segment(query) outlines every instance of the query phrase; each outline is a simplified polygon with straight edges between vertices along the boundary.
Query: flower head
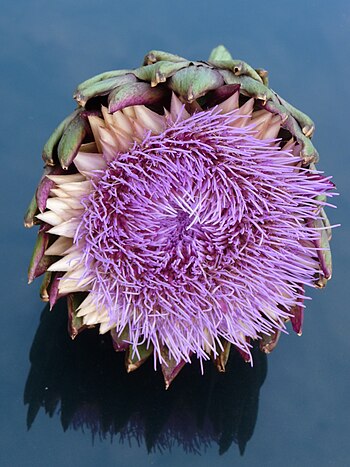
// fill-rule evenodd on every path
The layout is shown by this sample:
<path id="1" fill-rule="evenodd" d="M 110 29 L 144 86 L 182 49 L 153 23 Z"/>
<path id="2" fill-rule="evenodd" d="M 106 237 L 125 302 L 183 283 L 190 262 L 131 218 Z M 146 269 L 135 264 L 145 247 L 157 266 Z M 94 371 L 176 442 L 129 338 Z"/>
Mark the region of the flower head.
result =
<path id="1" fill-rule="evenodd" d="M 135 369 L 151 354 L 161 363 L 166 382 L 170 383 L 184 364 L 195 354 L 200 360 L 214 358 L 219 370 L 223 371 L 232 344 L 250 361 L 251 339 L 261 339 L 261 349 L 271 351 L 289 318 L 297 332 L 301 332 L 304 286 L 322 285 L 332 275 L 328 244 L 329 225 L 323 209 L 334 185 L 313 166 L 317 155 L 308 137 L 312 134 L 313 124 L 306 116 L 283 101 L 264 84 L 265 74 L 254 70 L 242 62 L 238 73 L 227 61 L 225 69 L 214 53 L 211 66 L 161 57 L 137 70 L 81 85 L 75 96 L 83 107 L 55 134 L 44 155 L 49 163 L 55 156 L 53 149 L 58 141 L 58 158 L 64 171 L 55 165 L 39 185 L 36 198 L 41 213 L 36 216 L 42 224 L 38 254 L 34 254 L 30 273 L 33 277 L 47 269 L 43 292 L 53 304 L 58 296 L 69 295 L 72 334 L 85 326 L 100 325 L 100 333 L 111 331 L 116 350 L 127 350 L 128 371 Z M 245 98 L 249 93 L 249 78 L 263 94 Z M 109 85 L 109 110 L 101 97 L 96 105 L 95 97 L 105 93 Z M 95 102 L 92 111 L 85 102 Z"/>

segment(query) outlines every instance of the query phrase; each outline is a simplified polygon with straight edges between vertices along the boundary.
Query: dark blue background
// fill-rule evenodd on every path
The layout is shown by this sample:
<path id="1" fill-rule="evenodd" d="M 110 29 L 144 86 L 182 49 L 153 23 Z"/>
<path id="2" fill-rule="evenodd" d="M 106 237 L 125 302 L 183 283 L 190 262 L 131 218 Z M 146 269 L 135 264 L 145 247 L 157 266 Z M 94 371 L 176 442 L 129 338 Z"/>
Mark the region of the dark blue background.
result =
<path id="1" fill-rule="evenodd" d="M 0 337 L 2 383 L 0 387 L 1 420 L 0 437 L 0 463 L 4 466 L 156 466 L 222 466 L 226 465 L 269 466 L 349 466 L 349 410 L 350 376 L 348 358 L 350 352 L 348 291 L 349 265 L 349 104 L 350 48 L 350 3 L 346 0 L 271 1 L 221 0 L 215 1 L 179 0 L 173 2 L 145 1 L 61 1 L 56 4 L 41 0 L 22 1 L 2 4 L 0 23 L 1 77 L 1 226 L 2 244 L 1 293 L 2 299 Z M 286 99 L 312 116 L 316 123 L 315 144 L 321 155 L 320 169 L 333 176 L 341 196 L 336 201 L 339 208 L 329 213 L 333 223 L 343 223 L 333 237 L 334 277 L 325 290 L 310 292 L 314 300 L 308 303 L 303 337 L 282 336 L 278 349 L 269 358 L 269 372 L 260 396 L 260 410 L 254 435 L 241 459 L 235 445 L 220 458 L 215 445 L 203 456 L 185 455 L 180 447 L 167 454 L 146 454 L 145 448 L 97 440 L 93 446 L 90 435 L 71 430 L 63 433 L 58 417 L 49 418 L 41 410 L 30 432 L 25 429 L 26 409 L 23 404 L 23 390 L 29 369 L 28 353 L 43 308 L 38 296 L 39 281 L 30 287 L 26 286 L 26 270 L 36 232 L 22 229 L 22 216 L 41 172 L 41 149 L 52 129 L 74 106 L 71 96 L 76 83 L 105 70 L 138 66 L 149 49 L 167 50 L 194 59 L 207 59 L 211 49 L 223 42 L 235 57 L 269 70 L 271 86 Z"/>

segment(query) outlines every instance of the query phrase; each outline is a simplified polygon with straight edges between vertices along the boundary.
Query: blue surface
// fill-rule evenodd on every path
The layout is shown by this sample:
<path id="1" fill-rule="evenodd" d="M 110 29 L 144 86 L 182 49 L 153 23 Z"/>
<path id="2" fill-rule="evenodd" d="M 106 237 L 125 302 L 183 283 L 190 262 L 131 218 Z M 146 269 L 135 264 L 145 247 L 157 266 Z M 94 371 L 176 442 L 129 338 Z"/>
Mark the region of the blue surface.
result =
<path id="1" fill-rule="evenodd" d="M 294 2 L 245 0 L 208 2 L 178 0 L 171 9 L 169 2 L 139 1 L 124 3 L 113 1 L 62 1 L 55 3 L 31 0 L 3 4 L 0 22 L 1 78 L 2 102 L 1 123 L 2 181 L 1 185 L 2 253 L 1 372 L 3 379 L 0 389 L 1 418 L 0 462 L 2 466 L 154 466 L 222 466 L 226 465 L 259 466 L 344 466 L 350 464 L 348 451 L 350 375 L 348 358 L 350 349 L 349 333 L 350 319 L 347 290 L 350 253 L 349 244 L 349 178 L 348 117 L 350 61 L 350 4 L 346 0 Z M 337 200 L 338 209 L 329 213 L 333 223 L 342 223 L 332 241 L 335 275 L 324 291 L 310 291 L 313 298 L 308 304 L 303 337 L 282 336 L 278 348 L 268 359 L 269 372 L 261 390 L 258 418 L 254 433 L 242 458 L 235 444 L 221 457 L 215 443 L 201 455 L 186 454 L 180 446 L 171 452 L 147 454 L 145 446 L 98 439 L 93 443 L 89 431 L 69 429 L 64 433 L 58 415 L 51 418 L 41 409 L 29 432 L 26 427 L 26 408 L 23 403 L 23 393 L 30 366 L 29 352 L 43 309 L 38 297 L 39 281 L 30 287 L 26 286 L 26 270 L 36 232 L 22 229 L 22 216 L 41 172 L 41 149 L 52 129 L 75 106 L 70 97 L 76 84 L 90 76 L 109 69 L 136 67 L 147 51 L 156 48 L 198 59 L 206 59 L 211 49 L 223 42 L 236 57 L 269 70 L 271 86 L 285 98 L 311 115 L 316 123 L 315 144 L 321 155 L 320 169 L 333 176 L 341 196 Z"/>

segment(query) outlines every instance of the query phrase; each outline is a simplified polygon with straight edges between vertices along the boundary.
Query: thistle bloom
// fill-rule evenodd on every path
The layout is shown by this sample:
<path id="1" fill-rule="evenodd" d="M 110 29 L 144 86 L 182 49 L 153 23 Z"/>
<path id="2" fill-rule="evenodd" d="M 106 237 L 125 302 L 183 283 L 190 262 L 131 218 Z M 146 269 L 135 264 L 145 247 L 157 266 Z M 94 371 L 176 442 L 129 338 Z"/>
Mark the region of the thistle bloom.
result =
<path id="1" fill-rule="evenodd" d="M 220 371 L 224 371 L 231 346 L 235 347 L 247 361 L 251 361 L 251 340 L 260 339 L 262 351 L 271 352 L 289 319 L 296 332 L 301 333 L 305 286 L 324 286 L 331 275 L 331 261 L 329 248 L 330 226 L 324 210 L 333 187 L 331 181 L 315 169 L 318 156 L 310 140 L 314 127 L 311 120 L 267 87 L 267 74 L 231 57 L 220 45 L 212 53 L 208 62 L 191 62 L 174 55 L 153 51 L 146 56 L 143 66 L 137 69 L 104 73 L 81 84 L 74 95 L 80 107 L 55 130 L 44 149 L 45 172 L 26 216 L 27 226 L 39 221 L 41 227 L 29 270 L 29 280 L 45 272 L 41 295 L 53 305 L 59 297 L 67 295 L 72 338 L 85 327 L 98 325 L 101 333 L 111 332 L 116 350 L 126 350 L 127 371 L 136 370 L 152 353 L 155 364 L 160 361 L 167 386 L 193 354 L 202 361 L 212 357 Z"/>

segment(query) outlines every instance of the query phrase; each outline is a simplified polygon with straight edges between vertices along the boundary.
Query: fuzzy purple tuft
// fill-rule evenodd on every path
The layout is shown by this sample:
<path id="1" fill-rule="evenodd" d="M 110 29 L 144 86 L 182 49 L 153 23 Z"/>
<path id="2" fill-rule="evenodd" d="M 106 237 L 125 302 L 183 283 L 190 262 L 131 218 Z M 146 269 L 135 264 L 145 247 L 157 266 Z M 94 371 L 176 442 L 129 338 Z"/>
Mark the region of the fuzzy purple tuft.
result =
<path id="1" fill-rule="evenodd" d="M 237 111 L 221 114 L 216 108 L 196 113 L 184 121 L 180 118 L 158 135 L 147 134 L 141 143 L 134 143 L 132 149 L 124 153 L 116 153 L 115 158 L 107 163 L 107 169 L 95 172 L 92 192 L 81 200 L 85 208 L 74 242 L 82 249 L 86 277 L 92 278 L 89 287 L 97 305 L 105 306 L 118 334 L 128 328 L 130 341 L 136 353 L 138 344 L 153 345 L 155 358 L 163 362 L 162 349 L 167 347 L 170 359 L 189 361 L 191 354 L 207 360 L 210 351 L 216 356 L 222 348 L 221 337 L 249 354 L 248 339 L 283 329 L 291 308 L 301 301 L 304 285 L 313 286 L 315 274 L 320 271 L 315 244 L 320 232 L 306 220 L 318 219 L 321 203 L 318 197 L 333 190 L 331 182 L 317 171 L 301 167 L 300 157 L 280 148 L 277 140 L 257 139 L 254 125 L 239 127 L 233 124 L 241 117 Z"/>

